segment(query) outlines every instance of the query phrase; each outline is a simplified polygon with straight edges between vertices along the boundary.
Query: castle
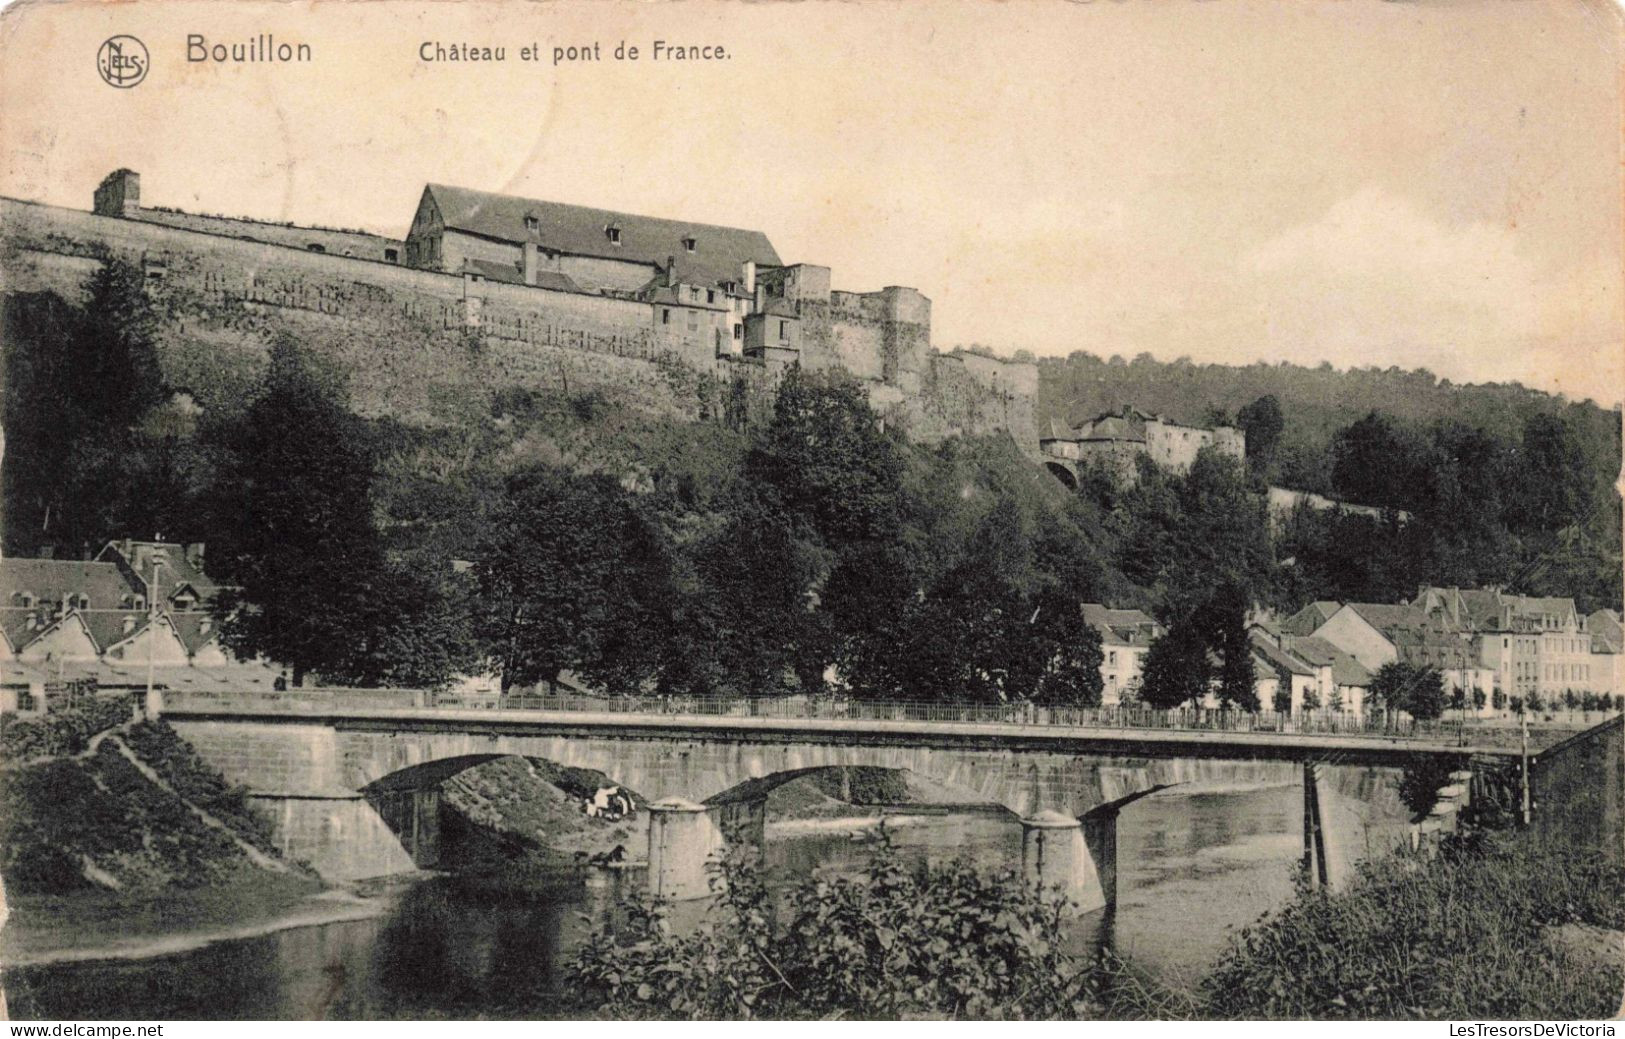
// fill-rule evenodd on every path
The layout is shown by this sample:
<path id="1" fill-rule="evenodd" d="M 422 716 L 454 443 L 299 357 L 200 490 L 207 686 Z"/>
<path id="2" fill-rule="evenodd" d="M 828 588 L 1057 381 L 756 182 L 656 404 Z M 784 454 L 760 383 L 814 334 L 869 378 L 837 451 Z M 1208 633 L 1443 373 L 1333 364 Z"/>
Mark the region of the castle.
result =
<path id="1" fill-rule="evenodd" d="M 1118 413 L 1105 413 L 1074 428 L 1053 421 L 1039 443 L 1046 464 L 1062 480 L 1075 487 L 1078 463 L 1095 463 L 1128 482 L 1136 478 L 1138 457 L 1146 456 L 1159 465 L 1179 473 L 1189 469 L 1201 449 L 1209 446 L 1238 461 L 1245 461 L 1245 436 L 1241 430 L 1224 424 L 1211 429 L 1185 425 L 1126 406 Z"/>
<path id="2" fill-rule="evenodd" d="M 1036 455 L 1037 366 L 968 353 L 938 353 L 931 345 L 931 301 L 914 289 L 894 286 L 864 294 L 833 289 L 828 267 L 784 263 L 764 232 L 593 209 L 434 184 L 425 187 L 403 240 L 359 231 L 293 225 L 144 207 L 138 173 L 121 168 L 95 188 L 91 213 L 25 201 L 0 199 L 0 267 L 7 292 L 51 290 L 73 300 L 104 258 L 119 258 L 143 270 L 149 297 L 166 323 L 159 354 L 166 380 L 204 405 L 232 406 L 257 379 L 270 337 L 287 331 L 341 362 L 357 412 L 433 424 L 458 394 L 481 395 L 506 387 L 612 392 L 640 408 L 693 420 L 721 419 L 733 408 L 761 407 L 788 366 L 844 370 L 858 379 L 878 413 L 926 443 L 956 434 L 1006 433 Z"/>

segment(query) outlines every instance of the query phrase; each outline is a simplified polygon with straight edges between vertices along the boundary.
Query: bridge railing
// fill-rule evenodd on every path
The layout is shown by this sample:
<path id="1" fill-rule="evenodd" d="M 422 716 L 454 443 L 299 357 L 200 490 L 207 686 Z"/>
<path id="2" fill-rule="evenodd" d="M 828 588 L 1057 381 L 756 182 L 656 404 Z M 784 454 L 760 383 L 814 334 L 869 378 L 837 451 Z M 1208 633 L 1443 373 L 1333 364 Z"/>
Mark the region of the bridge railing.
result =
<path id="1" fill-rule="evenodd" d="M 1370 736 L 1390 738 L 1424 738 L 1458 742 L 1464 730 L 1460 719 L 1420 721 L 1396 712 L 1247 712 L 1201 708 L 1160 710 L 1139 706 L 1070 707 L 930 701 L 869 701 L 799 697 L 757 698 L 678 696 L 559 696 L 555 695 L 455 696 L 423 690 L 298 689 L 272 692 L 176 690 L 164 693 L 165 711 L 231 710 L 258 713 L 315 714 L 337 710 L 479 710 L 651 716 L 928 723 L 1123 730 L 1164 730 Z"/>

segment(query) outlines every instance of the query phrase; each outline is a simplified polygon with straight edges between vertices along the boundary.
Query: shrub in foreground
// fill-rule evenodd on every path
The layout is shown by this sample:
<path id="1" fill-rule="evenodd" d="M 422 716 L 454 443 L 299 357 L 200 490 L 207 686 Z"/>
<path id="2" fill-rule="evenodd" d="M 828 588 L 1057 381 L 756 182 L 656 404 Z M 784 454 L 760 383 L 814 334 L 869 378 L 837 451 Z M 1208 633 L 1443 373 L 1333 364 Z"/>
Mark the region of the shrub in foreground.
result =
<path id="1" fill-rule="evenodd" d="M 1484 833 L 1450 840 L 1436 861 L 1398 855 L 1367 864 L 1346 890 L 1333 894 L 1303 889 L 1293 901 L 1241 933 L 1203 984 L 1204 1016 L 1223 1018 L 1500 1019 L 1604 1018 L 1616 1014 L 1625 977 L 1618 956 L 1619 935 L 1592 934 L 1600 947 L 1615 946 L 1614 955 L 1600 955 L 1562 939 L 1559 928 L 1570 924 L 1616 931 L 1625 927 L 1625 868 L 1607 863 L 1592 850 L 1545 848 L 1523 833 Z"/>
<path id="2" fill-rule="evenodd" d="M 775 908 L 756 864 L 736 858 L 721 867 L 726 889 L 701 926 L 680 936 L 668 924 L 668 907 L 655 903 L 638 904 L 620 927 L 598 931 L 579 954 L 571 972 L 591 1004 L 605 1012 L 637 1017 L 720 1018 L 799 1018 L 841 1016 L 875 1019 L 935 1017 L 1055 1019 L 1090 1016 L 1092 964 L 1066 953 L 1060 904 L 1031 894 L 1017 875 L 982 873 L 963 863 L 912 869 L 883 846 L 862 876 L 836 879 L 816 877 L 796 885 Z"/>

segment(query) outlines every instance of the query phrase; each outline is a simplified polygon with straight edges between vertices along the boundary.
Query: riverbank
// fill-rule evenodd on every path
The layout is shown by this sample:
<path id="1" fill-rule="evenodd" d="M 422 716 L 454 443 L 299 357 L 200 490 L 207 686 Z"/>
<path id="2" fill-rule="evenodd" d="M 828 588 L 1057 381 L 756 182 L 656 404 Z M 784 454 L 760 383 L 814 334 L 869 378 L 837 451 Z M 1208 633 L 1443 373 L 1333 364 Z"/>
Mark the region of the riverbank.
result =
<path id="1" fill-rule="evenodd" d="M 0 936 L 0 960 L 8 969 L 56 963 L 147 958 L 189 951 L 218 942 L 244 939 L 289 929 L 377 917 L 389 912 L 402 883 L 373 883 L 357 890 L 327 887 L 310 876 L 263 873 L 215 887 L 138 893 L 88 892 L 65 896 L 25 895 L 9 899 L 11 916 Z"/>

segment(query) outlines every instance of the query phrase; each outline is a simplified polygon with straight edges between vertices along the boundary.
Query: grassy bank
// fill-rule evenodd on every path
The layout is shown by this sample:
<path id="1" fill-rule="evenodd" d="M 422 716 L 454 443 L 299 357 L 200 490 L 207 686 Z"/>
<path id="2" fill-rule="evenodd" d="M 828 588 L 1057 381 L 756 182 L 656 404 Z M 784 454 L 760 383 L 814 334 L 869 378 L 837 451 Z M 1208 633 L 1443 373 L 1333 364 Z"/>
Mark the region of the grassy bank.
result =
<path id="1" fill-rule="evenodd" d="M 1192 1016 L 1221 1018 L 1324 1019 L 1577 1019 L 1610 1017 L 1619 1012 L 1625 985 L 1625 867 L 1609 864 L 1594 850 L 1551 848 L 1517 832 L 1485 832 L 1451 840 L 1433 862 L 1398 855 L 1367 864 L 1346 890 L 1333 894 L 1303 889 L 1291 903 L 1242 932 L 1205 981 Z"/>

